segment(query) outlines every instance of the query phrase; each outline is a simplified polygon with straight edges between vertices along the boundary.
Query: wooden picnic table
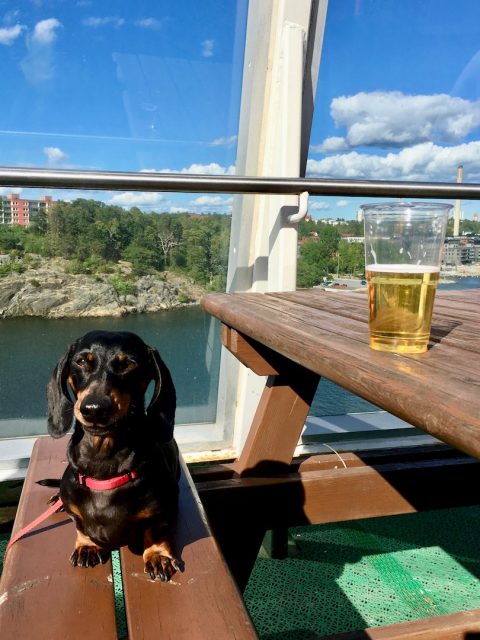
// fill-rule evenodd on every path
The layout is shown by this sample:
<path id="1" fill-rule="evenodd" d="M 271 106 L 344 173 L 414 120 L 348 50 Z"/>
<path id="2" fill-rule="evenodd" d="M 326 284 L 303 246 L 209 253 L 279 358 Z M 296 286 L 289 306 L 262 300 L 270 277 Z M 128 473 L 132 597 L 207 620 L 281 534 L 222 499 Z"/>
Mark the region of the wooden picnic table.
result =
<path id="1" fill-rule="evenodd" d="M 268 458 L 290 463 L 319 380 L 322 376 L 447 443 L 473 456 L 480 456 L 480 290 L 438 292 L 434 310 L 431 341 L 428 353 L 417 355 L 402 355 L 373 351 L 368 344 L 368 313 L 366 293 L 326 292 L 319 289 L 292 292 L 260 294 L 255 293 L 209 294 L 202 299 L 202 308 L 223 322 L 223 344 L 241 361 L 260 374 L 274 375 L 276 366 L 278 375 L 269 381 L 261 402 L 261 416 L 258 411 L 238 465 L 242 471 Z M 278 414 L 273 421 L 270 414 L 274 412 Z"/>
<path id="2" fill-rule="evenodd" d="M 230 567 L 240 587 L 244 587 L 265 530 L 304 524 L 322 523 L 390 515 L 479 503 L 478 487 L 480 448 L 480 290 L 437 292 L 430 345 L 427 354 L 403 355 L 374 351 L 369 347 L 367 298 L 364 292 L 327 292 L 317 289 L 277 293 L 207 294 L 201 301 L 202 308 L 222 322 L 222 343 L 244 365 L 267 379 L 242 452 L 230 468 L 234 475 L 225 477 L 225 465 L 216 472 L 201 469 L 194 477 L 199 494 Z M 341 453 L 342 465 L 337 454 L 324 454 L 298 460 L 293 457 L 321 375 L 439 439 L 428 447 Z M 348 634 L 348 638 L 428 639 L 476 637 L 480 630 L 480 609 Z"/>

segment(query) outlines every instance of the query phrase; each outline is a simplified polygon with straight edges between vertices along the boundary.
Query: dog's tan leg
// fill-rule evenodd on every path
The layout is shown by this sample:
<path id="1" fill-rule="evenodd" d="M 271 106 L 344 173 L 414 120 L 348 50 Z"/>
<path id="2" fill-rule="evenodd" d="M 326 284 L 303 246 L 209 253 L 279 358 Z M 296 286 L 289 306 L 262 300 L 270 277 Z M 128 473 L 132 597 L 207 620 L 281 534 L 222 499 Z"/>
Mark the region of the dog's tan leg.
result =
<path id="1" fill-rule="evenodd" d="M 74 552 L 71 554 L 70 561 L 72 566 L 89 567 L 93 567 L 100 563 L 103 564 L 107 562 L 110 556 L 110 551 L 103 549 L 97 545 L 87 536 L 77 529 L 77 535 Z"/>
<path id="2" fill-rule="evenodd" d="M 176 571 L 183 571 L 183 562 L 176 557 L 172 549 L 169 539 L 166 537 L 154 537 L 151 529 L 147 529 L 144 534 L 144 547 L 143 558 L 145 566 L 144 571 L 149 574 L 151 580 L 159 579 L 165 582 L 169 580 Z"/>

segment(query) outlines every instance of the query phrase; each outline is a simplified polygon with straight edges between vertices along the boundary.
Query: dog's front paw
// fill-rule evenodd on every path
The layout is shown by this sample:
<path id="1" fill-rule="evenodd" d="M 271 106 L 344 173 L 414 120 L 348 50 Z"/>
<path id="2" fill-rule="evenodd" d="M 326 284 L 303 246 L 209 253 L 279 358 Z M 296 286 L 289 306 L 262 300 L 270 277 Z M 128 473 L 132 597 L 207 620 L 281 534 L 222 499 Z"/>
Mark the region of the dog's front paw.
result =
<path id="1" fill-rule="evenodd" d="M 180 572 L 184 570 L 184 563 L 176 558 L 163 555 L 158 552 L 149 553 L 145 560 L 145 566 L 144 570 L 150 577 L 153 580 L 159 579 L 163 582 L 169 581 L 176 571 Z"/>
<path id="2" fill-rule="evenodd" d="M 110 557 L 110 551 L 101 548 L 95 545 L 81 545 L 76 547 L 70 558 L 71 565 L 74 567 L 78 566 L 83 567 L 94 567 L 99 564 L 103 564 L 107 562 Z"/>

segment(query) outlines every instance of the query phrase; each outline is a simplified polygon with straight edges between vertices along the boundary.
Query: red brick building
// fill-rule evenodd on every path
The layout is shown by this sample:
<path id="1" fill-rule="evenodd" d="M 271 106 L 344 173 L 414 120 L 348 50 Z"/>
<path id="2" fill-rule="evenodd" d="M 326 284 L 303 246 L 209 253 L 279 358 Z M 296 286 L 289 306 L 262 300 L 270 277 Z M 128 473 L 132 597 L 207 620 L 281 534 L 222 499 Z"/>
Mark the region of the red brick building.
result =
<path id="1" fill-rule="evenodd" d="M 22 226 L 29 226 L 30 222 L 43 210 L 47 213 L 50 208 L 54 206 L 55 202 L 51 196 L 42 196 L 37 200 L 32 200 L 20 198 L 17 194 L 10 194 L 6 196 L 0 196 L 0 224 L 16 224 Z"/>

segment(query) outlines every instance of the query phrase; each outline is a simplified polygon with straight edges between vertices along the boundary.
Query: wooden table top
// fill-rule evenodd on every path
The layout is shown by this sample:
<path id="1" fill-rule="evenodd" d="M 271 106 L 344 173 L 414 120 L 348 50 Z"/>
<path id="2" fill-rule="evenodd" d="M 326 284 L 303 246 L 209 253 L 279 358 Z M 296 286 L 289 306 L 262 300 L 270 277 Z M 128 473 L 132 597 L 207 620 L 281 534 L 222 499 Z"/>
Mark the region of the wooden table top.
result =
<path id="1" fill-rule="evenodd" d="M 480 290 L 437 292 L 433 316 L 431 342 L 427 353 L 415 355 L 390 354 L 371 350 L 368 343 L 368 307 L 365 293 L 341 292 L 326 292 L 322 290 L 301 290 L 296 292 L 260 294 L 256 293 L 208 294 L 200 301 L 203 309 L 237 331 L 258 341 L 292 361 L 326 378 L 440 439 L 476 457 L 480 455 Z"/>

